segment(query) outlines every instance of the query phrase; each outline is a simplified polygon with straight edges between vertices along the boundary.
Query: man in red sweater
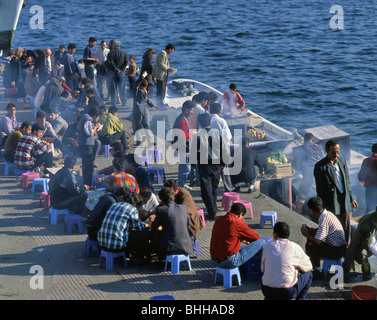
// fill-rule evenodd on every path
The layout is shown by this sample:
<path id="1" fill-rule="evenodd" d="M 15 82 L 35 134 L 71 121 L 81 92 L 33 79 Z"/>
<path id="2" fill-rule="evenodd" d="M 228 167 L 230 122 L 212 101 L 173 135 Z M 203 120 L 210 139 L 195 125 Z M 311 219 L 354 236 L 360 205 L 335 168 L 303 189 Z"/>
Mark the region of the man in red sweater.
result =
<path id="1" fill-rule="evenodd" d="M 212 260 L 217 267 L 228 269 L 238 267 L 247 261 L 263 249 L 266 244 L 254 230 L 248 227 L 248 225 L 242 220 L 247 211 L 244 205 L 240 203 L 232 204 L 231 210 L 225 216 L 221 216 L 217 218 L 213 227 L 210 248 L 210 252 Z M 245 245 L 241 247 L 241 243 L 242 241 Z"/>

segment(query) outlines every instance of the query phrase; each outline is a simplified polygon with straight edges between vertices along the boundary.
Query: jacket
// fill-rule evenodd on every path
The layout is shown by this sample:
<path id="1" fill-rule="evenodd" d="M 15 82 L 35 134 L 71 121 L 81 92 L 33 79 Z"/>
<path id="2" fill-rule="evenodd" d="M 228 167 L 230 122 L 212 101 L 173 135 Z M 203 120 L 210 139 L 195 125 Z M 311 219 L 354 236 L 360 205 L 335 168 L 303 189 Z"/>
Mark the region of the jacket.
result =
<path id="1" fill-rule="evenodd" d="M 163 81 L 168 75 L 168 70 L 170 66 L 168 59 L 168 55 L 166 51 L 167 50 L 162 50 L 162 51 L 158 53 L 155 64 L 153 69 L 152 76 L 158 80 Z"/>
<path id="2" fill-rule="evenodd" d="M 64 167 L 58 171 L 51 180 L 50 185 L 49 194 L 51 198 L 51 202 L 52 206 L 53 206 L 61 201 L 78 194 L 82 192 L 77 185 L 76 178 L 68 168 Z"/>

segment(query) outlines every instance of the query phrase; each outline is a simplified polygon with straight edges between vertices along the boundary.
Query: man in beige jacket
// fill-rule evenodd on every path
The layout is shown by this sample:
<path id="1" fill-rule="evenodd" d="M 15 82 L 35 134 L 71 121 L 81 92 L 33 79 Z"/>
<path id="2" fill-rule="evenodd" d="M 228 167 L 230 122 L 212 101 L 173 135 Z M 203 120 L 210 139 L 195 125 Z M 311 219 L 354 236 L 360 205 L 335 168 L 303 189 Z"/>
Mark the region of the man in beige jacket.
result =
<path id="1" fill-rule="evenodd" d="M 168 44 L 165 49 L 160 52 L 157 56 L 155 64 L 153 69 L 152 76 L 154 78 L 156 78 L 157 93 L 156 94 L 156 104 L 160 107 L 164 106 L 163 100 L 165 99 L 168 76 L 168 72 L 176 72 L 176 69 L 170 67 L 168 59 L 168 55 L 172 54 L 174 52 L 175 48 L 173 44 Z"/>

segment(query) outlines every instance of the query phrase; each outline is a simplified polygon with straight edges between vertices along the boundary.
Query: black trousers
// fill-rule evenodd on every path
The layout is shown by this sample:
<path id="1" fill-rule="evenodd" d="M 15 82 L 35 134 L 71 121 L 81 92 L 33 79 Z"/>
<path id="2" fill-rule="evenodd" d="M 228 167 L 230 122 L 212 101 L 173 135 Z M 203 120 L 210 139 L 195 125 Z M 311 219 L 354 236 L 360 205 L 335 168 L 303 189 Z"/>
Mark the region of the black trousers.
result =
<path id="1" fill-rule="evenodd" d="M 320 267 L 320 259 L 322 258 L 334 260 L 337 260 L 341 258 L 345 255 L 346 251 L 346 246 L 337 247 L 326 244 L 327 243 L 322 243 L 319 245 L 315 243 L 309 241 L 306 243 L 305 250 L 306 248 L 306 253 L 309 257 L 312 263 L 313 267 Z"/>
<path id="2" fill-rule="evenodd" d="M 199 164 L 198 166 L 200 181 L 201 197 L 206 207 L 209 218 L 215 218 L 217 213 L 217 195 L 218 187 L 221 175 L 221 165 L 213 164 Z"/>
<path id="3" fill-rule="evenodd" d="M 94 166 L 93 168 L 93 163 L 95 160 L 101 146 L 101 144 L 100 140 L 96 140 L 96 144 L 94 145 L 89 145 L 79 146 L 79 152 L 82 162 L 82 166 L 83 182 L 85 185 L 92 186 L 93 172 Z"/>
<path id="4" fill-rule="evenodd" d="M 167 76 L 163 81 L 159 80 L 157 80 L 156 87 L 157 87 L 156 96 L 156 104 L 161 107 L 163 106 L 163 101 L 166 95 L 166 91 L 168 78 Z"/>
<path id="5" fill-rule="evenodd" d="M 52 207 L 59 210 L 62 209 L 67 209 L 74 214 L 78 214 L 81 215 L 81 212 L 82 213 L 88 197 L 88 194 L 84 191 L 76 195 L 73 195 L 63 199 L 57 199 L 51 198 L 51 203 Z"/>

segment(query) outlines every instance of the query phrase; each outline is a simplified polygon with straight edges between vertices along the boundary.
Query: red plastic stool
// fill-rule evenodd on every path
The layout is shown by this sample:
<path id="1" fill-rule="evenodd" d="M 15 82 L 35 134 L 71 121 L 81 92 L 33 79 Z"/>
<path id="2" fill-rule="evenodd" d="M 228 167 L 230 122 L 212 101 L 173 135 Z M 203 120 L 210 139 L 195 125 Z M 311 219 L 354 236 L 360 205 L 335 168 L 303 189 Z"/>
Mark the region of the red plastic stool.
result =
<path id="1" fill-rule="evenodd" d="M 50 197 L 48 193 L 49 192 L 42 192 L 40 196 L 39 204 L 39 208 L 41 208 L 41 201 L 44 200 L 44 209 L 47 209 L 48 210 L 50 206 Z"/>
<path id="2" fill-rule="evenodd" d="M 28 189 L 28 184 L 29 180 L 36 179 L 34 178 L 39 178 L 40 176 L 38 172 L 24 172 L 26 173 L 22 173 L 21 178 L 21 182 L 20 184 L 23 189 Z"/>
<path id="3" fill-rule="evenodd" d="M 232 204 L 237 203 L 242 203 L 245 207 L 250 209 L 251 219 L 253 219 L 253 211 L 251 202 L 250 202 L 246 200 L 237 200 L 232 202 L 234 203 Z"/>
<path id="4" fill-rule="evenodd" d="M 231 200 L 232 201 L 240 200 L 239 195 L 238 193 L 234 192 L 225 192 L 223 195 L 221 207 L 224 208 L 225 211 L 229 211 L 230 207 Z"/>

